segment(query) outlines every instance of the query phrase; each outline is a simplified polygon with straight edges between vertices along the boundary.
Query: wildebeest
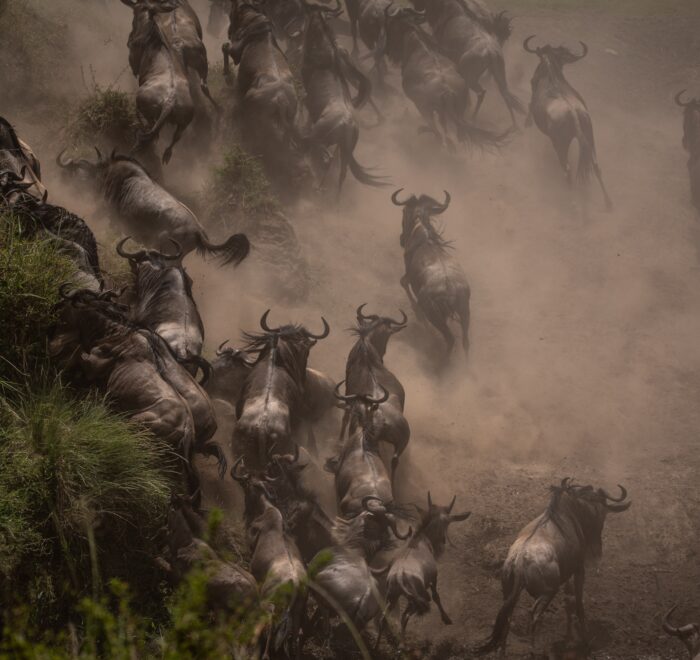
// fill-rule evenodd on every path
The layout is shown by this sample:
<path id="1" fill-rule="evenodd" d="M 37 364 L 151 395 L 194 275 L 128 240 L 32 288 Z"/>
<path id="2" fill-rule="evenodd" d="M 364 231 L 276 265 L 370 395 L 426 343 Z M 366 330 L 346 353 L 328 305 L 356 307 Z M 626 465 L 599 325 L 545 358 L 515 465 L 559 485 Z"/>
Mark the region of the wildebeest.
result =
<path id="1" fill-rule="evenodd" d="M 346 177 L 348 167 L 355 178 L 363 184 L 374 186 L 388 185 L 381 177 L 373 176 L 356 161 L 354 153 L 359 137 L 359 126 L 354 114 L 359 109 L 371 98 L 371 83 L 351 61 L 347 52 L 339 47 L 331 30 L 326 21 L 325 14 L 336 15 L 340 12 L 339 0 L 335 11 L 323 6 L 305 2 L 309 15 L 305 36 L 301 76 L 306 93 L 305 101 L 309 116 L 310 126 L 305 140 L 311 149 L 319 166 L 330 167 L 331 160 L 328 150 L 335 146 L 340 160 L 340 171 L 338 185 L 338 195 Z M 357 96 L 352 98 L 350 85 L 357 87 Z"/>
<path id="2" fill-rule="evenodd" d="M 582 55 L 576 55 L 566 47 L 555 47 L 548 45 L 532 49 L 529 44 L 536 37 L 533 35 L 525 39 L 523 46 L 526 52 L 537 55 L 540 60 L 531 81 L 532 95 L 528 117 L 528 124 L 533 120 L 542 133 L 548 136 L 551 140 L 569 184 L 573 182 L 572 171 L 568 156 L 571 143 L 575 138 L 579 145 L 579 158 L 577 170 L 577 179 L 581 182 L 587 182 L 593 173 L 599 182 L 607 209 L 612 210 L 612 203 L 602 178 L 601 170 L 597 158 L 592 122 L 585 102 L 582 97 L 565 78 L 563 70 L 564 66 L 582 60 L 588 54 L 588 47 L 584 42 L 580 42 L 583 49 Z"/>
<path id="3" fill-rule="evenodd" d="M 434 504 L 428 491 L 428 510 L 417 507 L 420 517 L 420 524 L 404 547 L 392 562 L 388 572 L 385 590 L 388 609 L 394 609 L 402 597 L 407 601 L 406 607 L 401 617 L 402 634 L 405 634 L 406 627 L 411 616 L 416 615 L 421 616 L 428 613 L 430 609 L 431 597 L 439 609 L 443 623 L 449 626 L 452 622 L 443 607 L 437 589 L 437 561 L 443 552 L 447 537 L 447 530 L 451 523 L 466 520 L 472 513 L 451 514 L 456 500 L 456 495 L 448 506 L 441 506 Z M 380 637 L 376 640 L 378 646 Z"/>
<path id="4" fill-rule="evenodd" d="M 156 333 L 163 338 L 178 361 L 188 366 L 191 373 L 196 372 L 197 367 L 202 365 L 201 355 L 204 338 L 204 327 L 192 294 L 192 280 L 179 262 L 183 252 L 175 241 L 176 254 L 168 255 L 156 250 L 139 250 L 135 252 L 127 252 L 123 247 L 130 237 L 126 237 L 119 242 L 116 249 L 118 254 L 128 260 L 135 279 L 136 301 L 132 316 L 135 323 Z M 205 375 L 209 365 L 204 366 Z"/>
<path id="5" fill-rule="evenodd" d="M 236 408 L 237 422 L 234 436 L 236 444 L 245 458 L 248 468 L 257 471 L 265 469 L 269 452 L 273 444 L 279 453 L 290 453 L 293 449 L 293 431 L 302 422 L 303 408 L 303 396 L 308 356 L 311 347 L 319 340 L 328 336 L 330 329 L 326 320 L 322 318 L 324 329 L 320 334 L 314 335 L 302 326 L 289 324 L 272 329 L 267 323 L 269 309 L 262 316 L 260 323 L 263 333 L 244 333 L 247 343 L 245 347 L 246 352 L 257 354 L 257 359 L 247 378 Z"/>
<path id="6" fill-rule="evenodd" d="M 271 605 L 276 623 L 268 633 L 263 657 L 270 657 L 270 647 L 276 652 L 284 651 L 288 657 L 300 657 L 299 634 L 306 608 L 306 592 L 304 586 L 306 571 L 299 551 L 293 539 L 287 532 L 282 513 L 271 501 L 267 487 L 263 481 L 246 472 L 240 458 L 231 470 L 232 476 L 243 486 L 245 497 L 245 516 L 252 553 L 250 566 L 252 573 L 260 585 L 261 598 L 272 597 Z"/>
<path id="7" fill-rule="evenodd" d="M 675 100 L 678 105 L 684 109 L 683 140 L 683 147 L 689 154 L 689 159 L 687 165 L 690 177 L 691 199 L 693 204 L 698 211 L 700 211 L 700 100 L 696 99 L 691 99 L 687 101 L 682 101 L 682 96 L 686 90 L 683 90 L 675 96 Z"/>
<path id="8" fill-rule="evenodd" d="M 501 572 L 504 603 L 498 613 L 491 637 L 479 650 L 484 653 L 505 647 L 511 615 L 524 588 L 536 600 L 532 609 L 530 630 L 533 652 L 537 624 L 563 584 L 573 577 L 576 602 L 576 614 L 584 639 L 586 635 L 583 596 L 586 561 L 602 557 L 602 531 L 607 514 L 623 512 L 631 506 L 631 501 L 626 501 L 627 491 L 620 485 L 621 497 L 613 497 L 604 490 L 575 484 L 568 478 L 553 488 L 549 505 L 543 513 L 521 530 L 509 551 Z"/>
<path id="9" fill-rule="evenodd" d="M 241 133 L 247 149 L 253 153 L 261 155 L 267 170 L 277 178 L 289 180 L 289 164 L 300 165 L 293 157 L 299 146 L 299 138 L 296 123 L 298 101 L 294 78 L 286 58 L 279 46 L 273 32 L 273 24 L 258 5 L 242 0 L 232 0 L 229 34 L 229 42 L 222 46 L 224 57 L 224 75 L 229 76 L 229 56 L 238 66 L 236 80 L 237 93 L 240 100 Z"/>
<path id="10" fill-rule="evenodd" d="M 386 23 L 386 52 L 391 60 L 401 65 L 403 89 L 407 96 L 415 105 L 428 126 L 418 130 L 432 132 L 451 150 L 455 147 L 449 135 L 452 128 L 459 140 L 482 146 L 496 145 L 503 139 L 487 131 L 476 127 L 463 120 L 469 101 L 469 89 L 450 59 L 440 53 L 440 47 L 433 37 L 425 32 L 417 23 L 424 18 L 423 14 L 407 7 L 393 9 L 390 4 L 386 7 L 384 19 Z M 440 128 L 436 123 L 437 118 Z"/>
<path id="11" fill-rule="evenodd" d="M 451 253 L 451 245 L 434 226 L 432 217 L 447 211 L 451 198 L 445 190 L 445 200 L 442 204 L 427 195 L 413 196 L 404 201 L 399 200 L 401 189 L 392 194 L 392 203 L 403 207 L 402 228 L 400 243 L 404 250 L 405 275 L 400 279 L 417 317 L 425 319 L 440 332 L 446 342 L 448 355 L 453 349 L 455 338 L 448 324 L 450 319 L 459 319 L 462 331 L 462 343 L 465 353 L 469 352 L 470 288 L 462 267 Z"/>
<path id="12" fill-rule="evenodd" d="M 165 557 L 158 557 L 158 564 L 175 584 L 179 584 L 192 569 L 202 570 L 206 578 L 206 590 L 207 606 L 212 610 L 233 612 L 242 607 L 249 607 L 256 603 L 258 594 L 255 578 L 238 564 L 225 559 L 208 543 L 203 538 L 206 531 L 206 522 L 194 509 L 191 498 L 175 494 L 172 499 L 168 514 L 167 527 L 167 544 Z"/>
<path id="13" fill-rule="evenodd" d="M 454 63 L 469 88 L 477 94 L 477 102 L 473 116 L 477 116 L 486 92 L 479 82 L 487 72 L 491 74 L 510 113 L 513 125 L 517 125 L 515 112 L 525 114 L 522 102 L 509 90 L 502 47 L 511 34 L 511 24 L 504 12 L 494 15 L 477 0 L 412 0 L 415 7 L 425 11 L 436 41 L 447 55 Z"/>
<path id="14" fill-rule="evenodd" d="M 386 39 L 384 13 L 387 7 L 391 4 L 391 0 L 346 0 L 345 3 L 350 23 L 353 45 L 352 55 L 356 57 L 358 53 L 358 33 L 374 60 L 374 68 L 380 85 L 387 70 L 384 61 L 384 48 Z"/>
<path id="15" fill-rule="evenodd" d="M 378 404 L 372 415 L 372 426 L 375 442 L 388 442 L 392 447 L 391 471 L 393 479 L 401 455 L 404 451 L 410 439 L 410 427 L 403 413 L 405 404 L 405 390 L 395 374 L 384 365 L 384 358 L 390 337 L 405 328 L 407 320 L 405 313 L 401 311 L 403 317 L 401 321 L 377 315 L 365 315 L 363 311 L 365 303 L 357 309 L 358 326 L 351 331 L 358 337 L 349 354 L 346 363 L 346 393 L 352 395 L 366 395 L 377 397 L 387 393 L 387 398 Z M 347 408 L 341 430 L 341 438 L 352 416 L 352 408 Z"/>
<path id="16" fill-rule="evenodd" d="M 58 155 L 56 161 L 59 166 L 74 174 L 84 174 L 91 179 L 99 192 L 122 223 L 125 230 L 149 248 L 166 250 L 170 240 L 175 240 L 181 246 L 183 257 L 195 249 L 201 254 L 211 254 L 225 264 L 238 265 L 248 254 L 250 247 L 247 237 L 243 234 L 235 234 L 222 244 L 211 243 L 204 228 L 191 210 L 152 179 L 142 165 L 135 159 L 113 153 L 104 159 L 98 150 L 98 161 L 94 164 L 85 159 L 62 159 L 63 151 Z"/>
<path id="17" fill-rule="evenodd" d="M 40 200 L 26 191 L 33 186 L 33 182 L 22 182 L 22 176 L 9 172 L 0 172 L 0 209 L 5 203 L 12 214 L 20 223 L 22 236 L 47 238 L 55 245 L 58 251 L 72 259 L 78 269 L 73 278 L 78 288 L 100 289 L 103 282 L 99 261 L 95 236 L 83 219 L 62 207 L 47 202 L 47 191 Z"/>
<path id="18" fill-rule="evenodd" d="M 183 55 L 173 45 L 156 18 L 156 14 L 174 11 L 178 0 L 172 0 L 161 5 L 145 0 L 121 0 L 134 11 L 132 29 L 128 41 L 130 66 L 139 86 L 136 96 L 136 104 L 139 115 L 149 127 L 139 135 L 136 150 L 140 150 L 158 138 L 161 130 L 165 124 L 172 124 L 175 128 L 172 138 L 162 157 L 163 163 L 169 163 L 173 148 L 194 118 L 195 108 Z"/>
<path id="19" fill-rule="evenodd" d="M 673 626 L 670 622 L 670 617 L 678 606 L 674 606 L 666 614 L 663 621 L 663 628 L 666 633 L 672 636 L 677 637 L 681 640 L 688 650 L 690 660 L 700 660 L 700 625 L 694 623 L 688 624 L 678 627 Z"/>
<path id="20" fill-rule="evenodd" d="M 4 118 L 0 116 L 0 172 L 14 173 L 16 182 L 30 184 L 25 189 L 35 197 L 41 198 L 46 191 L 41 181 L 41 165 L 29 145 L 20 139 L 12 125 Z"/>

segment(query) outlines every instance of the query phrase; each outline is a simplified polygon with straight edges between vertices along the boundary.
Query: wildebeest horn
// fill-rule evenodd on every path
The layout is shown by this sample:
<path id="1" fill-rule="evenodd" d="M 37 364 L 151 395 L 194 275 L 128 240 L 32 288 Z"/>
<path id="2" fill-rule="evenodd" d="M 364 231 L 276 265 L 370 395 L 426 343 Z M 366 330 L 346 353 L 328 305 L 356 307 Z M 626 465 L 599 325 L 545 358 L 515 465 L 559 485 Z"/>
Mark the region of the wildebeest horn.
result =
<path id="1" fill-rule="evenodd" d="M 627 491 L 623 486 L 618 484 L 618 488 L 619 488 L 621 492 L 621 496 L 618 498 L 611 496 L 606 490 L 602 489 L 602 493 L 606 499 L 615 502 L 621 502 L 625 500 L 627 496 Z"/>
<path id="2" fill-rule="evenodd" d="M 409 526 L 408 531 L 403 535 L 398 531 L 397 520 L 393 514 L 387 514 L 386 517 L 392 531 L 395 537 L 401 540 L 406 540 L 411 536 L 413 532 L 412 527 Z"/>
<path id="3" fill-rule="evenodd" d="M 373 495 L 369 495 L 362 498 L 362 505 L 363 509 L 372 513 L 386 513 L 387 511 L 383 501 L 378 497 Z M 379 502 L 380 507 L 373 507 L 375 510 L 371 510 L 367 505 L 369 501 L 374 501 Z"/>
<path id="4" fill-rule="evenodd" d="M 94 149 L 97 155 L 98 161 L 99 162 L 103 161 L 103 157 L 98 147 L 94 145 Z"/>
<path id="5" fill-rule="evenodd" d="M 313 334 L 307 330 L 305 333 L 307 337 L 313 339 L 318 340 L 326 338 L 330 332 L 330 327 L 328 323 L 324 317 L 321 318 L 324 328 L 321 334 Z"/>
<path id="6" fill-rule="evenodd" d="M 67 300 L 73 300 L 78 292 L 77 288 L 70 293 L 67 292 L 69 288 L 73 286 L 71 282 L 65 282 L 60 285 L 58 290 L 60 295 L 62 299 Z"/>
<path id="7" fill-rule="evenodd" d="M 230 340 L 228 339 L 226 340 L 220 344 L 216 351 L 216 355 L 219 356 L 223 355 L 225 352 L 223 348 Z"/>
<path id="8" fill-rule="evenodd" d="M 131 236 L 128 236 L 119 241 L 116 247 L 116 251 L 118 255 L 124 258 L 132 260 L 137 260 L 142 258 L 146 255 L 146 250 L 140 250 L 136 252 L 132 253 L 126 252 L 123 248 L 126 242 L 131 239 Z"/>
<path id="9" fill-rule="evenodd" d="M 407 324 L 408 318 L 405 312 L 401 309 L 399 309 L 399 311 L 402 315 L 403 319 L 402 321 L 398 321 L 391 319 L 388 320 L 394 325 L 399 326 L 403 326 Z"/>
<path id="10" fill-rule="evenodd" d="M 262 329 L 266 332 L 274 333 L 279 329 L 274 329 L 269 327 L 267 321 L 269 314 L 271 310 L 269 308 L 262 316 L 260 321 L 260 325 Z"/>
<path id="11" fill-rule="evenodd" d="M 340 390 L 341 386 L 345 383 L 345 379 L 336 385 L 334 389 L 334 395 L 338 400 L 349 403 L 354 402 L 358 397 L 358 395 L 344 395 L 340 394 Z"/>
<path id="12" fill-rule="evenodd" d="M 63 160 L 63 155 L 68 148 L 64 148 L 56 157 L 56 164 L 60 167 L 66 169 L 73 169 L 77 168 L 77 164 L 75 163 L 73 159 L 69 158 L 67 160 Z"/>
<path id="13" fill-rule="evenodd" d="M 296 442 L 295 445 L 294 454 L 275 454 L 271 457 L 275 460 L 280 461 L 284 461 L 292 465 L 297 463 L 299 459 L 300 455 L 300 450 L 299 446 Z"/>
<path id="14" fill-rule="evenodd" d="M 670 624 L 670 617 L 679 605 L 675 605 L 665 614 L 663 621 L 663 628 L 666 633 L 673 636 L 684 637 L 693 632 L 695 627 L 692 623 L 681 627 L 675 627 Z"/>
<path id="15" fill-rule="evenodd" d="M 677 105 L 681 107 L 686 107 L 692 104 L 692 100 L 687 102 L 682 102 L 681 97 L 686 91 L 686 89 L 684 89 L 679 92 L 678 92 L 674 98 Z"/>
<path id="16" fill-rule="evenodd" d="M 405 188 L 400 188 L 392 194 L 391 199 L 394 204 L 398 206 L 404 206 L 408 204 L 410 200 L 410 198 L 409 198 L 405 201 L 402 202 L 398 200 L 398 196 L 404 189 Z"/>
<path id="17" fill-rule="evenodd" d="M 456 501 L 456 496 L 455 494 L 450 504 L 448 505 L 447 510 L 448 513 L 451 513 L 452 510 Z"/>
<path id="18" fill-rule="evenodd" d="M 577 61 L 582 59 L 588 54 L 589 50 L 589 49 L 586 43 L 582 41 L 579 41 L 583 49 L 583 53 L 580 56 L 576 57 Z"/>
<path id="19" fill-rule="evenodd" d="M 362 303 L 357 309 L 356 314 L 358 319 L 363 320 L 371 320 L 373 316 L 368 316 L 364 315 L 362 311 L 367 304 L 368 303 Z"/>
<path id="20" fill-rule="evenodd" d="M 361 397 L 365 402 L 374 405 L 378 405 L 387 401 L 389 397 L 389 392 L 382 385 L 378 385 L 384 393 L 378 398 L 374 398 L 370 396 L 365 396 Z"/>
<path id="21" fill-rule="evenodd" d="M 530 41 L 535 38 L 536 35 L 531 35 L 524 40 L 523 45 L 524 50 L 529 53 L 536 54 L 537 54 L 539 49 L 532 49 L 529 45 Z"/>
<path id="22" fill-rule="evenodd" d="M 442 213 L 447 210 L 451 201 L 451 196 L 448 191 L 445 190 L 445 200 L 442 205 L 435 205 L 433 208 L 433 214 L 437 215 Z"/>
<path id="23" fill-rule="evenodd" d="M 45 204 L 48 198 L 48 190 L 45 190 L 42 196 L 41 203 L 41 204 Z M 33 185 L 32 183 L 31 185 Z"/>
<path id="24" fill-rule="evenodd" d="M 180 243 L 174 239 L 169 237 L 168 240 L 174 245 L 176 250 L 176 254 L 172 255 L 168 255 L 160 253 L 163 258 L 167 260 L 177 260 L 181 258 L 183 251 L 182 247 Z"/>
<path id="25" fill-rule="evenodd" d="M 237 481 L 240 482 L 246 481 L 249 477 L 249 475 L 247 472 L 239 474 L 239 467 L 242 464 L 244 457 L 242 456 L 238 458 L 232 467 L 230 473 L 232 478 Z"/>

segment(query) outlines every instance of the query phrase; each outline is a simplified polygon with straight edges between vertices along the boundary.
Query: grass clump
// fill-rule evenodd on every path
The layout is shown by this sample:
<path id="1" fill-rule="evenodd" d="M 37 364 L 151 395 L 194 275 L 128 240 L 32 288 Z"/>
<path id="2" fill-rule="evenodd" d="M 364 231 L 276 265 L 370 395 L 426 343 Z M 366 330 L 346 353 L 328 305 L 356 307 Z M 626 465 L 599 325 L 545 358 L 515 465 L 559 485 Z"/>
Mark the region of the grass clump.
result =
<path id="1" fill-rule="evenodd" d="M 30 603 L 33 616 L 44 622 L 59 618 L 67 603 L 90 588 L 97 594 L 101 581 L 99 565 L 110 575 L 119 574 L 126 566 L 131 577 L 140 575 L 131 564 L 143 565 L 143 554 L 163 521 L 169 500 L 171 479 L 167 469 L 171 458 L 166 447 L 121 417 L 110 412 L 104 402 L 93 396 L 74 398 L 58 383 L 43 392 L 22 394 L 0 399 L 0 579 L 0 584 L 12 585 L 12 592 L 0 594 L 6 609 L 16 595 Z"/>
<path id="2" fill-rule="evenodd" d="M 3 320 L 3 331 L 0 335 L 0 378 L 15 379 L 22 373 L 26 373 L 44 359 L 46 352 L 46 341 L 50 329 L 57 319 L 56 304 L 59 300 L 58 285 L 70 279 L 77 268 L 68 257 L 59 254 L 49 240 L 23 238 L 19 221 L 11 215 L 0 215 L 0 316 Z"/>

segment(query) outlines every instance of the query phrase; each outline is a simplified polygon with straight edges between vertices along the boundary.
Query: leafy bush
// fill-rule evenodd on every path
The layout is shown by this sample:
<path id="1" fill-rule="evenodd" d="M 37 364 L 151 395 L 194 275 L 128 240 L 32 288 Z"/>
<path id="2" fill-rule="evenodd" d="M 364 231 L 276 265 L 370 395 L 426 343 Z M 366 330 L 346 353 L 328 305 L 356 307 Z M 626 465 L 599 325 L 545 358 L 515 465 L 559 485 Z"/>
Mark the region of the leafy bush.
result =
<path id="1" fill-rule="evenodd" d="M 32 615 L 45 622 L 61 618 L 62 611 L 75 597 L 91 587 L 97 591 L 101 578 L 98 565 L 109 575 L 124 574 L 137 583 L 141 572 L 154 573 L 153 566 L 144 566 L 144 555 L 163 520 L 169 499 L 172 456 L 160 442 L 108 410 L 103 402 L 93 397 L 75 399 L 58 383 L 41 393 L 28 393 L 0 399 L 0 579 L 0 583 L 12 590 L 2 595 L 4 606 L 18 595 L 32 606 Z"/>
<path id="2" fill-rule="evenodd" d="M 56 320 L 55 306 L 59 299 L 58 284 L 70 279 L 76 268 L 68 258 L 57 253 L 55 248 L 49 241 L 21 238 L 19 222 L 12 216 L 0 215 L 0 316 L 3 320 L 3 331 L 0 335 L 0 378 L 16 380 L 18 375 L 36 366 L 37 361 L 41 361 L 46 353 L 46 340 L 49 330 Z"/>

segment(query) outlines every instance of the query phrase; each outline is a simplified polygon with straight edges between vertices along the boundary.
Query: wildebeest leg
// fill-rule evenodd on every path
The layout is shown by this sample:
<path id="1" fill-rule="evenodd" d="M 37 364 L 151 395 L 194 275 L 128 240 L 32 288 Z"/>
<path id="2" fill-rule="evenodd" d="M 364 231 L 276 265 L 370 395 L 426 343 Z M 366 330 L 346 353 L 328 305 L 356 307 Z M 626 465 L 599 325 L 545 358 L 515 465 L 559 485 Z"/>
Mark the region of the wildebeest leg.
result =
<path id="1" fill-rule="evenodd" d="M 428 320 L 442 335 L 447 345 L 446 355 L 450 355 L 454 346 L 454 337 L 451 332 L 447 323 L 447 319 L 442 315 L 439 309 L 432 308 L 426 311 Z"/>
<path id="2" fill-rule="evenodd" d="M 209 441 L 196 448 L 199 454 L 216 458 L 218 462 L 219 479 L 224 479 L 227 467 L 227 460 L 222 448 L 217 441 Z"/>
<path id="3" fill-rule="evenodd" d="M 418 128 L 418 134 L 428 132 L 434 134 L 439 139 L 441 144 L 444 144 L 443 138 L 435 122 L 434 113 L 432 109 L 418 107 L 419 112 L 428 126 L 422 126 Z"/>
<path id="4" fill-rule="evenodd" d="M 486 89 L 477 81 L 472 83 L 471 88 L 477 95 L 477 102 L 474 110 L 472 114 L 472 119 L 476 119 L 480 109 L 483 103 L 486 93 Z"/>
<path id="5" fill-rule="evenodd" d="M 460 300 L 459 307 L 457 311 L 458 317 L 459 315 L 462 331 L 462 343 L 465 354 L 469 353 L 470 344 L 469 337 L 470 315 L 470 301 L 469 296 L 467 296 Z"/>
<path id="6" fill-rule="evenodd" d="M 535 602 L 531 610 L 530 634 L 531 642 L 531 650 L 534 655 L 535 649 L 535 638 L 537 626 L 543 614 L 551 603 L 557 592 L 553 592 L 539 596 Z"/>
<path id="7" fill-rule="evenodd" d="M 609 211 L 613 209 L 613 204 L 602 178 L 602 173 L 600 168 L 596 159 L 593 164 L 594 171 L 601 188 L 605 202 L 606 208 Z"/>
<path id="8" fill-rule="evenodd" d="M 433 601 L 435 602 L 440 612 L 442 620 L 445 625 L 451 625 L 452 621 L 444 609 L 439 596 L 437 589 L 437 585 L 436 580 L 430 587 Z"/>
<path id="9" fill-rule="evenodd" d="M 318 449 L 312 422 L 307 422 L 308 427 L 307 430 L 307 435 L 308 447 L 309 451 L 315 455 L 318 455 Z"/>
<path id="10" fill-rule="evenodd" d="M 579 623 L 581 634 L 584 640 L 587 638 L 587 634 L 585 616 L 583 601 L 583 591 L 585 579 L 585 569 L 581 568 L 574 576 L 574 583 L 576 606 L 576 615 Z"/>
<path id="11" fill-rule="evenodd" d="M 177 142 L 181 139 L 183 133 L 187 125 L 177 124 L 176 129 L 173 135 L 170 145 L 166 149 L 163 155 L 162 159 L 164 164 L 168 164 L 172 156 L 172 152 L 173 148 Z"/>
<path id="12" fill-rule="evenodd" d="M 404 638 L 406 633 L 406 629 L 408 622 L 410 618 L 414 612 L 413 607 L 411 602 L 409 601 L 401 617 L 401 630 L 402 638 Z"/>
<path id="13" fill-rule="evenodd" d="M 568 137 L 567 138 L 558 140 L 553 138 L 553 144 L 561 165 L 561 166 L 565 173 L 567 182 L 571 187 L 572 183 L 572 172 L 568 157 L 569 150 L 572 138 Z"/>
<path id="14" fill-rule="evenodd" d="M 408 298 L 412 308 L 417 318 L 421 321 L 426 321 L 425 316 L 419 306 L 410 288 L 410 285 L 408 281 L 408 277 L 409 276 L 405 275 L 400 279 L 400 283 L 402 287 L 406 292 Z"/>

